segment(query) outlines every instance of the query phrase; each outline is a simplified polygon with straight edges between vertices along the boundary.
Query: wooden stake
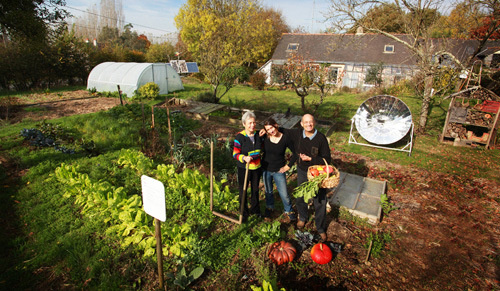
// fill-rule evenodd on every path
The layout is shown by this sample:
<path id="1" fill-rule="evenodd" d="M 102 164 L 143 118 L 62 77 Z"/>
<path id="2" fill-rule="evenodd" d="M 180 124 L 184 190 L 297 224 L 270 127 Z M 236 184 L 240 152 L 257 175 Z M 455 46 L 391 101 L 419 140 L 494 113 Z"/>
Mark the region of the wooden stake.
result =
<path id="1" fill-rule="evenodd" d="M 167 98 L 166 97 L 166 102 L 167 118 L 168 125 L 169 137 L 170 151 L 171 155 L 171 159 L 173 159 L 173 146 L 172 135 L 170 119 L 169 108 L 169 103 Z"/>
<path id="2" fill-rule="evenodd" d="M 214 212 L 213 211 L 213 149 L 213 141 L 211 141 L 210 146 L 210 153 L 211 151 L 210 160 L 210 211 Z"/>
<path id="3" fill-rule="evenodd" d="M 155 126 L 154 110 L 154 106 L 151 107 L 152 111 L 152 128 L 156 127 Z"/>
<path id="4" fill-rule="evenodd" d="M 163 265 L 163 255 L 162 251 L 161 230 L 161 221 L 155 218 L 155 227 L 156 247 L 157 254 L 158 268 L 158 273 L 159 279 L 160 289 L 164 290 L 164 286 Z"/>
<path id="5" fill-rule="evenodd" d="M 125 105 L 123 103 L 122 96 L 120 88 L 120 85 L 117 85 L 118 91 L 119 96 L 121 105 L 121 106 Z"/>
<path id="6" fill-rule="evenodd" d="M 369 246 L 369 250 L 368 248 L 367 254 L 365 259 L 364 264 L 368 264 L 368 262 L 370 255 L 373 244 L 373 240 L 371 240 Z"/>

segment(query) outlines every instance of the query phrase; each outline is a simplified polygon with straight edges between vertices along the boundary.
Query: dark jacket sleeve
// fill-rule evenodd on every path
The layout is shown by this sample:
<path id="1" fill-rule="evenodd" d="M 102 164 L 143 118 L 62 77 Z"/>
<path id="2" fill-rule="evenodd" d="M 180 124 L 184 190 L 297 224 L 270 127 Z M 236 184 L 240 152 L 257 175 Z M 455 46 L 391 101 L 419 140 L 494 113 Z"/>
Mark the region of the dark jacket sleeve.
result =
<path id="1" fill-rule="evenodd" d="M 288 141 L 289 139 L 289 145 L 291 146 L 288 146 L 292 153 L 292 155 L 289 162 L 288 161 L 288 166 L 291 167 L 298 161 L 298 157 L 299 157 L 296 150 L 298 146 L 298 141 L 300 137 L 301 130 L 299 129 L 289 129 L 281 128 L 280 126 L 280 131 L 287 135 Z"/>
<path id="2" fill-rule="evenodd" d="M 324 134 L 318 132 L 319 143 L 318 156 L 314 157 L 312 161 L 315 165 L 319 165 L 324 164 L 323 158 L 324 159 L 325 159 L 328 164 L 331 164 L 331 154 L 327 138 Z"/>

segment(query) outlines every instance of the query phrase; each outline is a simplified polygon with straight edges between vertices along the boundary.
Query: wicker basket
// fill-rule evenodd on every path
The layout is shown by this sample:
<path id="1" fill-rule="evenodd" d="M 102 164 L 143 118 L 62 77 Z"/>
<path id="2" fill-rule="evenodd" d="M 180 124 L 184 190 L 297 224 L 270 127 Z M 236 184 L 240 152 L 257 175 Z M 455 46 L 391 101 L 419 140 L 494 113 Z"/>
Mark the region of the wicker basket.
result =
<path id="1" fill-rule="evenodd" d="M 339 183 L 340 173 L 336 167 L 330 166 L 328 164 L 325 159 L 322 160 L 325 162 L 325 166 L 330 167 L 332 167 L 334 171 L 331 174 L 327 173 L 327 177 L 320 183 L 319 187 L 322 188 L 332 188 L 336 187 Z M 316 177 L 311 176 L 310 170 L 313 169 L 324 166 L 316 165 L 314 166 L 310 166 L 308 169 L 307 174 L 308 180 L 311 180 Z"/>

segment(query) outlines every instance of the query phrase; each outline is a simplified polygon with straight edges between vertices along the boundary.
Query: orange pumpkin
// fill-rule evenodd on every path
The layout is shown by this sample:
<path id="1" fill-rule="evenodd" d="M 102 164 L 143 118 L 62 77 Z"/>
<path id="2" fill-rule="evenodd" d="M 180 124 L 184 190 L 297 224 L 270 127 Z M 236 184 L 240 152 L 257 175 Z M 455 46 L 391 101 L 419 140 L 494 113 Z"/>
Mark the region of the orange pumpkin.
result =
<path id="1" fill-rule="evenodd" d="M 291 243 L 283 241 L 279 241 L 281 242 L 276 242 L 272 244 L 269 250 L 268 255 L 269 257 L 275 264 L 280 265 L 284 263 L 290 262 L 294 259 L 296 254 L 296 250 L 295 248 Z"/>
<path id="2" fill-rule="evenodd" d="M 317 243 L 319 244 L 314 245 L 311 251 L 311 256 L 312 260 L 319 264 L 324 264 L 329 263 L 332 259 L 333 255 L 331 250 L 328 245 L 321 243 Z"/>

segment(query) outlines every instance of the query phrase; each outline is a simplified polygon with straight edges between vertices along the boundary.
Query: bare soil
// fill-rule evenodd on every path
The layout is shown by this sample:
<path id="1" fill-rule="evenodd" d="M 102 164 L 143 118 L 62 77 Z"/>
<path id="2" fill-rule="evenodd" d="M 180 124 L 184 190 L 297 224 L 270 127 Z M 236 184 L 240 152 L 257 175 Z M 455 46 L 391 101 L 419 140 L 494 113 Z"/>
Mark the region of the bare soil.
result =
<path id="1" fill-rule="evenodd" d="M 329 241 L 342 244 L 342 250 L 330 264 L 318 265 L 311 261 L 308 249 L 300 255 L 295 263 L 278 266 L 277 271 L 281 287 L 291 290 L 494 290 L 500 289 L 500 185 L 494 181 L 432 172 L 412 167 L 405 167 L 383 161 L 376 161 L 354 154 L 332 151 L 333 164 L 342 171 L 388 182 L 387 194 L 395 209 L 383 216 L 382 221 L 374 227 L 364 226 L 344 217 L 339 217 L 337 211 L 330 212 L 327 233 Z M 17 109 L 9 111 L 9 122 L 17 122 L 27 118 L 35 120 L 48 119 L 109 109 L 121 102 L 116 98 L 90 98 L 88 91 L 75 91 L 71 97 L 62 98 L 58 95 L 35 106 L 45 109 L 38 111 L 25 111 L 26 104 L 18 105 Z M 197 282 L 194 289 L 225 289 L 227 281 L 236 281 L 242 286 L 259 285 L 251 261 L 244 264 L 239 274 L 219 274 L 220 282 Z M 379 258 L 367 257 L 367 236 L 374 233 L 390 235 L 391 241 L 385 244 Z M 227 136 L 238 131 L 234 126 L 204 121 L 201 129 L 196 130 L 195 134 L 209 136 L 214 133 Z M 283 227 L 291 240 L 295 226 L 285 219 Z M 305 229 L 315 233 L 314 223 L 312 218 Z"/>
<path id="2" fill-rule="evenodd" d="M 0 104 L 0 116 L 2 120 L 11 123 L 16 123 L 26 119 L 37 121 L 47 119 L 53 119 L 78 114 L 85 114 L 109 109 L 120 104 L 119 98 L 102 97 L 92 96 L 87 90 L 79 90 L 75 91 L 69 91 L 60 93 L 38 94 L 31 94 L 26 98 L 10 98 L 9 103 L 5 101 Z"/>

